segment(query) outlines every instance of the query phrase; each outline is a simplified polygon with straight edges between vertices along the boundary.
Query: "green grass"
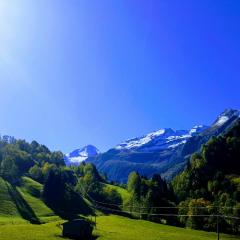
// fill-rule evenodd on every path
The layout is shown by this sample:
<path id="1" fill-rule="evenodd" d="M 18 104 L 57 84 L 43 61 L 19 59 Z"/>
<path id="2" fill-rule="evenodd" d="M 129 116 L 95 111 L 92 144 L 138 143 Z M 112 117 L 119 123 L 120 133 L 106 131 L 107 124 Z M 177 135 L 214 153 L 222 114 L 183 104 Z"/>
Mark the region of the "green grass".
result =
<path id="1" fill-rule="evenodd" d="M 168 240 L 216 240 L 216 233 L 210 233 L 206 232 L 180 228 L 158 224 L 146 221 L 140 220 L 135 220 L 113 215 L 108 216 L 101 216 L 97 217 L 97 229 L 93 231 L 95 236 L 98 236 L 97 240 Z M 52 240 L 63 239 L 61 236 L 61 229 L 57 225 L 63 221 L 54 222 L 38 225 L 26 223 L 0 225 L 0 240 L 12 239 L 17 240 Z M 235 240 L 239 239 L 238 237 L 230 236 L 231 235 L 220 234 L 220 240 Z"/>
<path id="2" fill-rule="evenodd" d="M 54 214 L 54 212 L 49 208 L 45 204 L 40 197 L 43 186 L 39 183 L 27 177 L 23 177 L 21 185 L 17 188 L 20 193 L 24 199 L 28 204 L 34 212 L 41 222 L 46 222 L 59 220 L 60 218 Z"/>
<path id="3" fill-rule="evenodd" d="M 0 240 L 14 239 L 15 240 L 52 240 L 63 239 L 61 236 L 61 229 L 56 225 L 61 222 L 52 222 L 47 224 L 35 225 L 29 223 L 21 224 L 10 225 L 12 224 L 4 225 L 0 225 Z"/>
<path id="4" fill-rule="evenodd" d="M 28 223 L 28 221 L 27 221 L 20 216 L 16 217 L 17 216 L 0 216 L 0 225 L 15 224 L 19 224 Z"/>
<path id="5" fill-rule="evenodd" d="M 43 186 L 39 183 L 27 177 L 23 177 L 20 186 L 15 188 L 9 183 L 0 178 L 0 225 L 4 224 L 11 223 L 15 224 L 28 222 L 26 220 L 33 219 L 38 219 L 41 223 L 60 220 L 61 218 L 55 215 L 51 209 L 47 207 L 40 197 Z"/>
<path id="6" fill-rule="evenodd" d="M 108 216 L 101 216 L 97 217 L 97 229 L 93 231 L 95 235 L 100 236 L 96 239 L 101 240 L 136 240 L 134 239 L 141 240 L 201 240 L 216 240 L 216 233 L 210 233 L 202 231 L 193 230 L 174 227 L 150 222 L 142 220 L 135 220 L 113 215 Z M 220 236 L 220 240 L 235 240 L 239 239 L 239 237 L 222 234 Z"/>
<path id="7" fill-rule="evenodd" d="M 0 178 L 0 217 L 1 215 L 0 220 L 9 217 L 17 217 L 21 218 L 21 216 L 18 210 L 14 200 L 13 201 L 12 197 L 10 193 L 10 190 L 12 190 L 12 186 L 7 182 Z"/>

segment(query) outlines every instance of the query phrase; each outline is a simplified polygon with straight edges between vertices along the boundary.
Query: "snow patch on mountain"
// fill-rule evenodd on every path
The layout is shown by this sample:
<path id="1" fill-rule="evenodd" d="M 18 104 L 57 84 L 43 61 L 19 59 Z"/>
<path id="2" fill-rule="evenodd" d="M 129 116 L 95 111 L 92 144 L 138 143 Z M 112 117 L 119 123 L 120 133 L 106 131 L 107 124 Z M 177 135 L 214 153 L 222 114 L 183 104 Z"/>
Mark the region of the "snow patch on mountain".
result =
<path id="1" fill-rule="evenodd" d="M 160 136 L 165 134 L 166 130 L 164 129 L 160 129 L 160 130 L 153 132 L 150 133 L 144 136 L 127 140 L 125 142 L 121 143 L 115 147 L 117 148 L 115 149 L 123 149 L 123 148 L 127 149 L 136 148 L 148 143 L 149 142 L 153 139 Z"/>
<path id="2" fill-rule="evenodd" d="M 190 128 L 189 133 L 192 137 L 192 135 L 197 134 L 200 132 L 202 132 L 205 128 L 206 130 L 206 126 L 202 125 L 198 125 L 194 126 L 191 130 Z"/>
<path id="3" fill-rule="evenodd" d="M 217 119 L 214 123 L 213 125 L 219 127 L 223 125 L 230 119 L 234 117 L 238 117 L 240 116 L 240 112 L 239 110 L 227 109 L 217 118 Z"/>
<path id="4" fill-rule="evenodd" d="M 187 140 L 183 140 L 181 141 L 176 143 L 168 146 L 168 148 L 175 148 L 179 146 L 180 145 L 185 144 Z"/>
<path id="5" fill-rule="evenodd" d="M 174 148 L 185 143 L 186 143 L 187 139 L 205 130 L 207 127 L 203 125 L 197 125 L 192 128 L 193 129 L 187 130 L 174 130 L 170 128 L 161 129 L 150 133 L 141 137 L 130 139 L 117 145 L 114 149 L 121 150 L 134 150 L 136 149 L 141 152 L 150 152 L 158 150 L 161 150 L 169 148 Z"/>
<path id="6" fill-rule="evenodd" d="M 95 146 L 91 145 L 88 145 L 80 149 L 77 149 L 67 154 L 65 154 L 64 158 L 67 165 L 77 165 L 84 161 L 89 157 L 93 157 L 98 155 L 100 152 Z"/>
<path id="7" fill-rule="evenodd" d="M 215 124 L 215 126 L 221 126 L 230 119 L 228 118 L 230 117 L 225 116 L 221 116 L 217 121 Z"/>

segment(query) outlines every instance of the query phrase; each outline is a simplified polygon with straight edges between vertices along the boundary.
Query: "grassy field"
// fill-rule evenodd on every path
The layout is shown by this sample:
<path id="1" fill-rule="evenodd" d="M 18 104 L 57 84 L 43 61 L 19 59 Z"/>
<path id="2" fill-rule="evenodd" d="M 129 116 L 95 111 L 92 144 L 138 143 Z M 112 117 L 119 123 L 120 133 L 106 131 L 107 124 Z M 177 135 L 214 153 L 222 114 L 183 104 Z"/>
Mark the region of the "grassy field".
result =
<path id="1" fill-rule="evenodd" d="M 130 219 L 123 217 L 111 215 L 112 216 L 101 216 L 97 218 L 97 229 L 93 232 L 98 236 L 98 240 L 123 240 L 121 239 L 130 240 L 160 240 L 158 239 L 165 240 L 207 240 L 216 239 L 216 233 L 208 233 L 203 231 L 199 231 L 168 226 L 141 220 L 136 220 Z M 221 234 L 220 240 L 234 239 L 236 240 L 240 238 L 227 235 Z"/>
<path id="2" fill-rule="evenodd" d="M 0 225 L 0 240 L 14 239 L 15 240 L 52 240 L 63 239 L 61 236 L 61 229 L 56 225 L 60 222 L 52 222 L 50 223 L 38 225 L 34 225 L 29 223 L 21 224 L 13 224 L 15 225 L 10 224 Z"/>
<path id="3" fill-rule="evenodd" d="M 208 233 L 206 232 L 179 228 L 163 225 L 141 220 L 136 220 L 130 219 L 123 217 L 111 215 L 112 216 L 101 216 L 97 217 L 97 228 L 94 233 L 98 240 L 145 240 L 206 240 L 212 240 L 216 239 L 216 233 Z M 61 234 L 61 229 L 57 225 L 64 221 L 57 221 L 39 225 L 35 225 L 27 223 L 11 224 L 6 224 L 0 225 L 0 240 L 12 239 L 17 240 L 53 240 L 62 239 Z M 235 240 L 240 239 L 237 237 L 221 234 L 220 237 L 221 240 Z"/>
<path id="4" fill-rule="evenodd" d="M 18 210 L 14 200 L 13 201 L 12 197 L 10 193 L 10 190 L 12 187 L 9 183 L 0 178 L 0 214 L 1 218 L 12 216 L 15 217 L 21 217 Z"/>

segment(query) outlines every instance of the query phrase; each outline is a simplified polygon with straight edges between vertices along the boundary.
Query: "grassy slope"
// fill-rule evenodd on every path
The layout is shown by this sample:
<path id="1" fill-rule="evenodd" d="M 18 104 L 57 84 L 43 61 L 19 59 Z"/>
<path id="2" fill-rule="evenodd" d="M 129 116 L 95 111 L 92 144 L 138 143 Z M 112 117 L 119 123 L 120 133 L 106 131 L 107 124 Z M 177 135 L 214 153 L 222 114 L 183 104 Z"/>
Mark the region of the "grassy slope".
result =
<path id="1" fill-rule="evenodd" d="M 9 190 L 11 187 L 11 185 L 7 182 L 0 178 L 0 215 L 3 216 L 20 216 L 15 203 L 12 199 L 11 195 L 9 194 Z"/>
<path id="2" fill-rule="evenodd" d="M 23 220 L 18 210 L 14 200 L 13 200 L 11 195 L 10 192 L 12 190 L 12 186 L 7 182 L 0 178 L 0 224 L 7 222 L 15 222 L 13 223 L 20 222 L 25 222 L 25 220 Z"/>
<path id="3" fill-rule="evenodd" d="M 52 221 L 56 221 L 61 220 L 61 217 L 57 216 L 43 201 L 41 198 L 41 193 L 43 189 L 43 185 L 39 183 L 30 178 L 26 177 L 22 177 L 22 180 L 19 186 L 13 187 L 12 185 L 0 178 L 0 224 L 8 222 L 15 222 L 20 220 L 25 221 L 37 222 L 44 223 Z M 88 203 L 89 202 L 84 199 L 86 206 L 82 205 L 85 211 Z M 79 202 L 79 206 L 81 206 L 81 202 Z"/>
<path id="4" fill-rule="evenodd" d="M 9 183 L 0 178 L 0 225 L 9 222 L 14 223 L 27 222 L 23 217 L 23 213 L 27 219 L 33 215 L 37 218 L 42 222 L 46 222 L 59 220 L 60 218 L 54 214 L 54 212 L 46 206 L 40 197 L 41 192 L 43 188 L 41 184 L 27 177 L 23 177 L 21 185 L 16 188 L 12 187 Z M 24 212 L 20 210 L 26 211 Z"/>
<path id="5" fill-rule="evenodd" d="M 21 186 L 17 188 L 20 193 L 25 200 L 29 205 L 41 222 L 46 222 L 54 220 L 59 220 L 60 218 L 54 214 L 54 213 L 51 209 L 47 207 L 40 197 L 43 186 L 39 183 L 27 177 L 23 177 Z"/>
<path id="6" fill-rule="evenodd" d="M 95 235 L 100 236 L 96 239 L 101 240 L 136 240 L 134 239 L 143 240 L 177 240 L 216 240 L 216 233 L 209 233 L 201 231 L 192 230 L 173 227 L 154 223 L 141 220 L 135 220 L 122 217 L 118 216 L 110 215 L 112 216 L 103 216 L 97 217 L 97 229 L 93 231 Z M 61 229 L 57 227 L 58 222 L 52 222 L 47 224 L 37 225 L 33 225 L 28 223 L 22 224 L 10 225 L 12 224 L 4 225 L 0 225 L 0 240 L 12 239 L 19 240 L 47 240 L 45 239 L 52 240 L 62 239 L 61 234 Z M 220 237 L 221 240 L 235 240 L 240 239 L 237 237 L 233 237 L 226 235 L 221 234 Z"/>

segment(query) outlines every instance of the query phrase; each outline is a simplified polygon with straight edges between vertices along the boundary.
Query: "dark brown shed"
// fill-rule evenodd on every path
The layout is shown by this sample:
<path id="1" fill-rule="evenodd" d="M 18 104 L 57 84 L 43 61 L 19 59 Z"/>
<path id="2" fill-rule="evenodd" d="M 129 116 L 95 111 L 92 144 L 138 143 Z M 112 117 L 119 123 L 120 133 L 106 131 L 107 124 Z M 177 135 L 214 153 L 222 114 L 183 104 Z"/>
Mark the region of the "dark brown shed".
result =
<path id="1" fill-rule="evenodd" d="M 64 237 L 67 237 L 75 239 L 88 240 L 92 238 L 92 234 L 93 228 L 92 223 L 86 220 L 82 219 L 76 219 L 64 223 L 62 224 L 63 228 L 63 229 L 62 233 Z"/>

